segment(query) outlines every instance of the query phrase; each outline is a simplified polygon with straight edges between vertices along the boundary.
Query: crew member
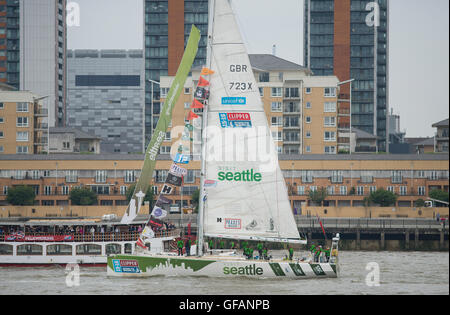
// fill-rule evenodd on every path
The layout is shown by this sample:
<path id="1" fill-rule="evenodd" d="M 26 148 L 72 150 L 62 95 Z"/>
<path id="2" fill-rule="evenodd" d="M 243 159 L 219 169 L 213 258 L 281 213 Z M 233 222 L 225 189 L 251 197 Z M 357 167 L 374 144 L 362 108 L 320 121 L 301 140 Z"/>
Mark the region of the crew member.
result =
<path id="1" fill-rule="evenodd" d="M 183 246 L 184 244 L 182 240 L 181 239 L 177 242 L 178 256 L 182 256 L 183 254 Z"/>

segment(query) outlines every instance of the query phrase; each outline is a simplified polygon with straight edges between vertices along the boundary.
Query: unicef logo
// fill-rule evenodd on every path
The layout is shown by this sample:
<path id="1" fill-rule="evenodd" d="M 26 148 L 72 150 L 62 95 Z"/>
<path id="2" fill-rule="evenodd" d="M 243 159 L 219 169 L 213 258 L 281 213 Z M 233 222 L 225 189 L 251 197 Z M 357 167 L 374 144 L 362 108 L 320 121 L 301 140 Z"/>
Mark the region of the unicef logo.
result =
<path id="1" fill-rule="evenodd" d="M 154 216 L 157 217 L 163 216 L 162 215 L 162 210 L 160 208 L 156 208 L 154 212 Z"/>

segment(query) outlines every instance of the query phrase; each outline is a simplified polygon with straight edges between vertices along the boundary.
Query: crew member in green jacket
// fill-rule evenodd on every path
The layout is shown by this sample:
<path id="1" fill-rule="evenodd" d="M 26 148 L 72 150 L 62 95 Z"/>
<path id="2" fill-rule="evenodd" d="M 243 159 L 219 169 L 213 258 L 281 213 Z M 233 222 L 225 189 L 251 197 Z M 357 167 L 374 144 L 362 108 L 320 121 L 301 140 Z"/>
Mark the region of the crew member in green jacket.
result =
<path id="1" fill-rule="evenodd" d="M 262 243 L 258 243 L 257 245 L 257 249 L 259 254 L 259 259 L 263 259 L 262 258 L 263 244 Z"/>
<path id="2" fill-rule="evenodd" d="M 265 248 L 262 250 L 262 255 L 264 260 L 268 260 L 268 252 L 267 247 L 263 247 Z"/>
<path id="3" fill-rule="evenodd" d="M 291 247 L 289 247 L 289 260 L 292 260 L 293 258 L 294 253 L 294 249 Z"/>
<path id="4" fill-rule="evenodd" d="M 314 254 L 314 260 L 315 262 L 319 262 L 319 258 L 322 252 L 322 247 L 320 246 L 316 248 Z"/>
<path id="5" fill-rule="evenodd" d="M 209 248 L 210 250 L 213 249 L 213 243 L 212 239 L 210 239 L 208 245 L 209 243 Z"/>
<path id="6" fill-rule="evenodd" d="M 324 250 L 326 262 L 329 262 L 330 258 L 330 250 L 331 249 L 327 248 Z"/>
<path id="7" fill-rule="evenodd" d="M 184 243 L 181 239 L 177 242 L 178 256 L 182 256 L 183 254 L 183 249 Z"/>

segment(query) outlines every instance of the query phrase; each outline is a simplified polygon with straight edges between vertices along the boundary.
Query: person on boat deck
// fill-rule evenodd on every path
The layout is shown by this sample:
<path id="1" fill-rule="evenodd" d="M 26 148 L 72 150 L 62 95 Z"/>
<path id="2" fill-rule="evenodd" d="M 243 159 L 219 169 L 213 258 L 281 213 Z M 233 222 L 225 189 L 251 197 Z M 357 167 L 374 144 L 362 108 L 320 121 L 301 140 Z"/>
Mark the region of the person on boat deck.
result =
<path id="1" fill-rule="evenodd" d="M 257 249 L 259 254 L 259 259 L 262 259 L 263 257 L 263 245 L 262 243 L 258 243 L 257 245 Z"/>
<path id="2" fill-rule="evenodd" d="M 292 260 L 293 258 L 294 253 L 294 249 L 291 247 L 290 246 L 288 250 L 289 252 L 289 260 Z"/>
<path id="3" fill-rule="evenodd" d="M 322 252 L 322 246 L 320 246 L 316 248 L 314 254 L 314 260 L 315 262 L 319 262 L 319 258 Z"/>
<path id="4" fill-rule="evenodd" d="M 189 239 L 187 239 L 185 243 L 185 248 L 187 257 L 188 256 L 190 256 L 191 240 Z"/>
<path id="5" fill-rule="evenodd" d="M 182 240 L 180 239 L 177 243 L 178 252 L 178 256 L 182 256 L 183 254 L 183 248 L 184 244 Z"/>
<path id="6" fill-rule="evenodd" d="M 225 244 L 223 240 L 221 240 L 220 243 L 220 249 L 224 249 L 225 248 Z"/>
<path id="7" fill-rule="evenodd" d="M 324 250 L 325 258 L 325 262 L 329 262 L 330 258 L 330 250 L 328 247 Z"/>
<path id="8" fill-rule="evenodd" d="M 212 248 L 213 250 L 213 242 L 211 238 L 208 243 L 210 251 Z"/>
<path id="9" fill-rule="evenodd" d="M 264 260 L 268 260 L 268 258 L 269 260 L 267 247 L 264 247 L 262 251 L 262 255 Z"/>
<path id="10" fill-rule="evenodd" d="M 234 249 L 235 248 L 235 244 L 234 241 L 231 241 L 231 249 Z"/>

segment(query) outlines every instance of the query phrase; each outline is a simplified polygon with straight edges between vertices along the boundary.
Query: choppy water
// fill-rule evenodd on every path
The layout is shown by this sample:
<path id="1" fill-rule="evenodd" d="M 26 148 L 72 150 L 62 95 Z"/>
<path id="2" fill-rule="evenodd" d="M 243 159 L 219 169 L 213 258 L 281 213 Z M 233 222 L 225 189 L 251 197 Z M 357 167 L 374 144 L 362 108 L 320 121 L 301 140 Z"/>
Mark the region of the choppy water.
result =
<path id="1" fill-rule="evenodd" d="M 339 279 L 285 280 L 279 279 L 273 280 L 223 279 L 188 277 L 157 277 L 136 279 L 128 278 L 116 278 L 106 277 L 106 268 L 81 268 L 79 286 L 68 287 L 66 283 L 68 272 L 63 267 L 35 268 L 0 268 L 0 295 L 10 294 L 17 295 L 41 294 L 46 295 L 54 294 L 75 295 L 119 295 L 123 294 L 174 295 L 320 295 L 328 294 L 333 295 L 337 294 L 348 295 L 410 295 L 414 294 L 435 295 L 449 295 L 449 253 L 441 252 L 350 252 L 340 251 L 341 273 Z M 366 270 L 366 266 L 371 263 L 377 263 L 379 267 L 379 286 L 367 286 L 366 281 L 367 275 L 375 270 Z"/>

